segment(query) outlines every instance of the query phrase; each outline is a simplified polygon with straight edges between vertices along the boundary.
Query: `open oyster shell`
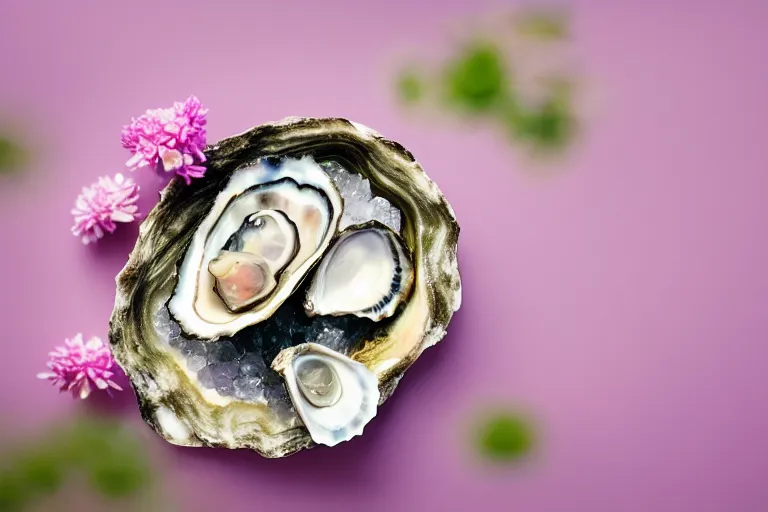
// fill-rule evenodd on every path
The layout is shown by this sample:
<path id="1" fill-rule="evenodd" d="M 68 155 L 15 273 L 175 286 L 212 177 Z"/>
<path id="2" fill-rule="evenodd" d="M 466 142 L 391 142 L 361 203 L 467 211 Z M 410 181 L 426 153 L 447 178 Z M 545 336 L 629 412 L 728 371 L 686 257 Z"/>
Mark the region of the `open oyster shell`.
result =
<path id="1" fill-rule="evenodd" d="M 225 187 L 217 196 L 200 226 L 196 228 L 192 240 L 180 266 L 178 283 L 169 302 L 170 312 L 185 332 L 207 340 L 214 340 L 223 335 L 233 335 L 244 328 L 268 318 L 291 294 L 333 239 L 342 210 L 342 200 L 331 179 L 322 168 L 309 158 L 289 160 L 278 165 L 261 163 L 236 170 Z M 231 249 L 247 251 L 248 247 L 232 247 L 232 239 L 237 237 L 242 225 L 255 216 L 266 228 L 269 219 L 274 219 L 275 231 L 280 231 L 281 224 L 286 225 L 284 236 L 290 241 L 291 251 L 279 250 L 275 268 L 268 268 L 263 277 L 269 279 L 270 286 L 254 297 L 267 299 L 256 303 L 245 312 L 233 312 L 230 301 L 218 290 L 222 283 L 209 264 L 229 256 L 235 262 Z M 287 260 L 281 255 L 291 252 L 291 258 Z M 262 249 L 264 244 L 254 243 Z M 268 257 L 267 253 L 257 255 Z"/>
<path id="2" fill-rule="evenodd" d="M 403 246 L 396 235 L 374 221 L 366 225 L 348 229 L 339 234 L 335 242 L 321 261 L 308 288 L 304 305 L 307 315 L 342 315 L 349 314 L 377 321 L 392 316 L 401 302 L 407 298 L 413 282 L 413 269 Z"/>
<path id="3" fill-rule="evenodd" d="M 407 150 L 366 127 L 341 119 L 289 118 L 279 122 L 263 125 L 222 141 L 207 150 L 208 169 L 205 177 L 187 186 L 174 179 L 162 193 L 159 202 L 141 226 L 139 238 L 126 266 L 118 276 L 115 306 L 110 323 L 110 339 L 115 357 L 132 381 L 143 417 L 166 440 L 178 445 L 250 448 L 267 457 L 282 457 L 318 443 L 293 406 L 282 375 L 270 367 L 276 361 L 304 343 L 324 345 L 363 374 L 375 376 L 379 388 L 365 393 L 378 398 L 378 406 L 389 397 L 406 370 L 426 348 L 435 344 L 445 335 L 448 323 L 461 302 L 461 288 L 456 256 L 459 228 L 450 205 Z M 167 306 L 180 281 L 179 269 L 202 223 L 236 171 L 266 162 L 306 159 L 316 162 L 332 177 L 345 202 L 334 240 L 325 248 L 332 247 L 342 229 L 376 220 L 382 222 L 401 239 L 413 272 L 412 284 L 390 317 L 377 321 L 352 315 L 308 317 L 303 309 L 307 291 L 318 265 L 303 269 L 301 278 L 292 283 L 292 295 L 269 316 L 218 339 L 196 339 L 174 322 Z M 377 205 L 373 212 L 364 211 L 367 203 L 355 202 L 358 197 Z M 351 183 L 371 188 L 345 194 Z M 267 390 L 257 396 L 249 393 L 254 389 Z M 261 388 L 247 388 L 248 383 L 260 384 Z M 224 381 L 229 371 L 234 381 Z"/>

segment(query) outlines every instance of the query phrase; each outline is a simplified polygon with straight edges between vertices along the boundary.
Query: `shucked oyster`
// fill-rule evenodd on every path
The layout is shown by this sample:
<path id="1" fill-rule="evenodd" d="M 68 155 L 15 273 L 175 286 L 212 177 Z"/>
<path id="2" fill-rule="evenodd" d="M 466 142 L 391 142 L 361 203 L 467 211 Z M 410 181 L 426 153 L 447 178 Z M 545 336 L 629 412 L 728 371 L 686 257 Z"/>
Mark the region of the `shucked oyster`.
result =
<path id="1" fill-rule="evenodd" d="M 204 339 L 216 339 L 222 335 L 234 335 L 243 328 L 268 318 L 291 294 L 334 237 L 342 209 L 342 201 L 329 176 L 310 158 L 299 160 L 290 159 L 278 165 L 261 163 L 236 170 L 224 189 L 219 193 L 202 223 L 196 230 L 179 270 L 178 284 L 169 305 L 170 312 L 185 332 Z"/>
<path id="2" fill-rule="evenodd" d="M 441 339 L 462 297 L 455 252 L 459 229 L 449 205 L 407 150 L 367 128 L 341 119 L 289 119 L 227 139 L 208 149 L 207 176 L 187 186 L 174 181 L 163 191 L 160 201 L 142 225 L 140 236 L 128 263 L 118 277 L 116 301 L 110 327 L 110 339 L 116 359 L 132 380 L 144 419 L 171 443 L 253 449 L 267 457 L 280 457 L 316 444 L 334 445 L 361 434 L 381 403 L 389 397 L 407 368 L 427 348 Z"/>

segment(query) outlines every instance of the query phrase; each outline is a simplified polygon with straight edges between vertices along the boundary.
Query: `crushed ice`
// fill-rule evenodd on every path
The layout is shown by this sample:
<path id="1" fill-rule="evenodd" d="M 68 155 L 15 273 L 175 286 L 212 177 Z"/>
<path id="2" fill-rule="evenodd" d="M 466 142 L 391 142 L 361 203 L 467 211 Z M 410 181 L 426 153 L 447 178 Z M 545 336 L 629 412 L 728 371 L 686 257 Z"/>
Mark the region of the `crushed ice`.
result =
<path id="1" fill-rule="evenodd" d="M 215 342 L 205 342 L 185 337 L 176 323 L 170 316 L 167 308 L 163 302 L 156 308 L 153 324 L 160 338 L 179 353 L 185 361 L 187 370 L 197 375 L 200 385 L 209 389 L 214 389 L 223 396 L 231 396 L 244 401 L 266 403 L 281 410 L 285 414 L 294 414 L 281 377 L 269 366 L 278 353 L 285 348 L 307 342 L 318 343 L 346 355 L 364 338 L 373 332 L 378 326 L 372 321 L 351 316 L 336 317 L 330 316 L 306 317 L 301 304 L 302 290 L 297 290 L 293 297 L 283 304 L 271 318 L 261 323 L 242 330 L 232 337 L 222 338 Z"/>
<path id="2" fill-rule="evenodd" d="M 231 396 L 244 401 L 266 403 L 283 417 L 291 417 L 295 414 L 281 377 L 270 366 L 271 361 L 282 349 L 306 342 L 318 343 L 346 355 L 359 342 L 378 326 L 372 321 L 349 316 L 340 317 L 324 316 L 310 318 L 304 313 L 301 303 L 304 290 L 297 290 L 291 298 L 283 304 L 271 318 L 257 325 L 244 329 L 232 337 L 208 343 L 185 337 L 179 326 L 170 316 L 164 301 L 156 307 L 153 324 L 160 338 L 184 357 L 188 371 L 197 374 L 199 384 L 224 396 Z M 401 225 L 401 212 L 384 198 L 373 195 L 369 181 L 356 173 L 349 172 L 336 162 L 323 162 L 322 166 L 334 182 L 344 200 L 345 206 L 339 229 L 373 220 L 377 220 L 399 234 Z"/>
<path id="3" fill-rule="evenodd" d="M 357 173 L 349 172 L 336 162 L 331 161 L 320 164 L 333 181 L 344 200 L 344 211 L 338 228 L 342 230 L 349 226 L 363 223 L 373 220 L 377 220 L 390 228 L 397 233 L 400 233 L 401 221 L 401 212 L 382 197 L 374 196 L 371 190 L 369 180 Z"/>

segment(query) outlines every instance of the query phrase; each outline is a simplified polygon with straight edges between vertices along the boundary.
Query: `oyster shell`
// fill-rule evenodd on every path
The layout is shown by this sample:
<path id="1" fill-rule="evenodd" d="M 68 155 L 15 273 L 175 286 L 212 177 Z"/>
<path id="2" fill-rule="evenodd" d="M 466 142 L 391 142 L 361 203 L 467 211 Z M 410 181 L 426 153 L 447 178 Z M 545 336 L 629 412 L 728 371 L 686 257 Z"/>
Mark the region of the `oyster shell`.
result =
<path id="1" fill-rule="evenodd" d="M 271 366 L 284 377 L 292 402 L 315 443 L 333 446 L 362 433 L 364 427 L 375 415 L 380 395 L 377 376 L 364 365 L 321 345 L 309 343 L 282 350 Z"/>
<path id="2" fill-rule="evenodd" d="M 180 266 L 178 284 L 169 304 L 171 314 L 185 332 L 201 339 L 215 340 L 224 335 L 231 336 L 244 328 L 266 319 L 288 298 L 334 237 L 342 209 L 342 200 L 328 175 L 312 159 L 304 158 L 300 160 L 288 159 L 276 167 L 264 162 L 235 171 L 226 186 L 219 194 L 195 234 Z M 256 230 L 271 229 L 287 239 L 269 264 L 270 247 L 264 248 L 256 236 L 245 237 L 249 230 L 251 220 L 263 223 Z M 247 288 L 240 283 L 254 283 L 253 276 L 260 276 L 264 283 L 248 296 L 236 296 L 232 293 L 216 293 L 224 287 Z M 255 253 L 264 263 L 246 255 Z M 224 267 L 219 275 L 217 263 Z M 229 249 L 239 249 L 238 253 L 232 253 Z"/>
<path id="3" fill-rule="evenodd" d="M 292 118 L 260 126 L 207 148 L 207 175 L 188 186 L 174 179 L 161 194 L 161 199 L 140 227 L 140 236 L 126 266 L 118 276 L 115 305 L 110 324 L 110 340 L 116 360 L 131 379 L 144 419 L 171 443 L 188 446 L 212 446 L 252 449 L 267 457 L 282 457 L 324 441 L 321 435 L 311 433 L 301 396 L 291 393 L 291 381 L 270 367 L 306 343 L 327 347 L 342 362 L 344 356 L 376 378 L 379 405 L 389 397 L 407 369 L 421 353 L 441 339 L 462 298 L 456 255 L 459 228 L 450 205 L 407 150 L 366 127 L 341 119 Z M 354 229 L 378 219 L 399 239 L 413 269 L 414 280 L 392 315 L 377 322 L 352 315 L 305 315 L 304 300 L 322 260 L 341 236 L 339 218 Z M 213 239 L 210 234 L 227 206 L 221 194 L 242 175 L 249 175 L 249 184 L 261 187 L 275 183 L 276 173 L 285 172 L 298 161 L 321 172 L 309 187 L 314 193 L 289 192 L 292 204 L 322 195 L 328 206 L 328 227 L 303 263 L 298 263 L 301 247 L 280 270 L 281 250 L 246 249 L 244 221 L 256 213 L 281 212 L 295 225 L 298 238 L 302 229 L 285 205 L 265 204 L 253 205 L 229 219 Z M 278 285 L 265 297 L 231 310 L 214 288 L 216 276 L 209 271 L 208 264 L 224 251 L 254 255 L 241 257 L 268 270 Z M 205 276 L 208 294 L 223 322 L 209 316 L 201 320 L 193 307 L 194 292 L 179 299 L 183 287 L 197 287 L 200 274 Z M 328 371 L 309 368 L 318 373 L 304 383 L 307 390 L 328 382 Z M 326 392 L 329 410 L 344 402 L 344 386 L 334 399 L 332 385 Z M 289 247 L 289 235 L 277 246 Z M 362 401 L 356 411 L 366 417 Z"/>
<path id="4" fill-rule="evenodd" d="M 338 238 L 323 258 L 308 289 L 305 307 L 308 315 L 338 315 L 351 314 L 377 321 L 392 316 L 401 302 L 407 297 L 413 282 L 413 269 L 405 249 L 396 235 L 375 221 L 365 226 L 346 230 Z"/>

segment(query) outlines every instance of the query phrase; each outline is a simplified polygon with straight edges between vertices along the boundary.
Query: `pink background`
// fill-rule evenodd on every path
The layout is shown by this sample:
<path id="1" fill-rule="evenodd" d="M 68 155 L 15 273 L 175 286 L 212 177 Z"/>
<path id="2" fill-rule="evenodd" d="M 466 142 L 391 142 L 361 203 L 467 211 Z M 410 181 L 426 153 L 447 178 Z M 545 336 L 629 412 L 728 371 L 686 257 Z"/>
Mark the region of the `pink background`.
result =
<path id="1" fill-rule="evenodd" d="M 3 291 L 0 296 L 4 351 L 0 387 L 3 426 L 18 434 L 58 420 L 76 408 L 74 402 L 33 378 L 45 363 L 47 350 L 77 332 L 105 337 L 114 295 L 113 277 L 122 268 L 137 232 L 134 225 L 97 247 L 84 247 L 70 233 L 70 209 L 81 186 L 119 170 L 129 155 L 119 145 L 119 128 L 132 116 L 196 93 L 209 108 L 210 141 L 289 115 L 344 116 L 370 126 L 409 147 L 448 197 L 461 223 L 460 256 L 465 301 L 443 344 L 424 354 L 362 437 L 337 448 L 312 450 L 284 460 L 264 460 L 251 453 L 173 448 L 141 425 L 131 396 L 121 398 L 119 414 L 138 426 L 163 467 L 166 489 L 181 510 L 419 510 L 768 511 L 767 314 L 768 260 L 766 139 L 768 4 L 758 1 L 575 2 L 572 9 L 579 61 L 595 98 L 582 139 L 570 156 L 545 172 L 528 169 L 502 136 L 490 130 L 437 125 L 404 113 L 393 96 L 393 65 L 409 48 L 440 44 L 448 26 L 484 9 L 479 1 L 291 2 L 5 1 L 0 8 L 0 115 L 22 122 L 36 155 L 32 171 L 0 183 Z M 475 411 L 494 400 L 529 412 L 539 426 L 540 450 L 517 470 L 496 471 L 474 464 L 467 454 L 465 424 Z M 157 183 L 151 175 L 135 175 L 143 186 L 145 211 L 154 202 Z"/>

